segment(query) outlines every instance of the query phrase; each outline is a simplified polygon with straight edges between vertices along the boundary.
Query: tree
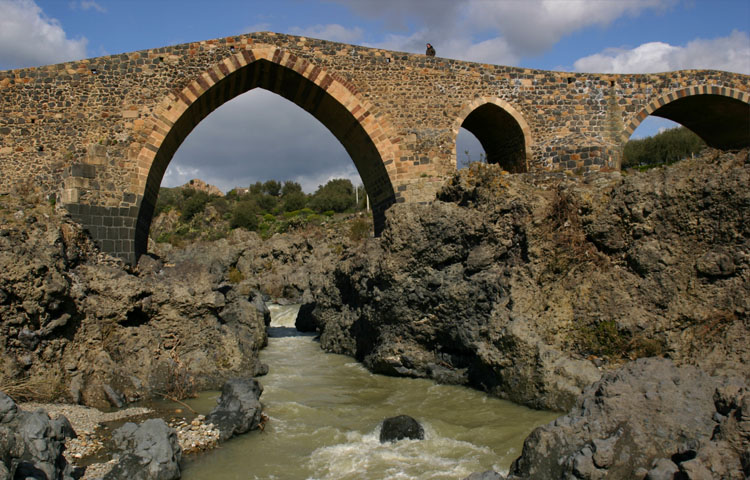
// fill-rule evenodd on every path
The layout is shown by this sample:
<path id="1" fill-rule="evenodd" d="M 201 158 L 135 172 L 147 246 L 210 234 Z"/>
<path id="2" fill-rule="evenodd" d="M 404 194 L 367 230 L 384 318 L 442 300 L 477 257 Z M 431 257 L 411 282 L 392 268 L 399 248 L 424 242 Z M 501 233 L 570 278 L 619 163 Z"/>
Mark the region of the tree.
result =
<path id="1" fill-rule="evenodd" d="M 263 184 L 259 181 L 254 184 L 250 185 L 248 190 L 248 194 L 253 195 L 259 195 L 263 193 Z"/>
<path id="2" fill-rule="evenodd" d="M 278 181 L 274 180 L 267 180 L 263 185 L 263 192 L 269 195 L 276 197 L 280 196 L 281 190 L 281 185 Z"/>
<path id="3" fill-rule="evenodd" d="M 325 211 L 332 210 L 336 212 L 343 212 L 354 205 L 354 193 L 351 181 L 347 179 L 335 179 L 329 181 L 326 185 L 319 187 L 312 197 L 309 203 L 310 207 L 320 213 Z"/>
<path id="4" fill-rule="evenodd" d="M 684 127 L 680 127 L 666 130 L 653 136 L 640 139 L 631 140 L 624 145 L 622 168 L 655 165 L 674 162 L 698 152 L 705 147 L 705 143 L 696 134 Z"/>
<path id="5" fill-rule="evenodd" d="M 303 192 L 300 184 L 292 181 L 285 181 L 281 189 L 282 209 L 285 212 L 299 210 L 305 207 L 307 203 L 307 195 Z"/>
<path id="6" fill-rule="evenodd" d="M 183 189 L 183 194 L 185 200 L 182 206 L 181 221 L 186 222 L 190 221 L 195 215 L 203 211 L 209 200 L 209 195 L 205 192 L 193 190 L 194 189 Z"/>
<path id="7" fill-rule="evenodd" d="M 302 188 L 300 184 L 296 182 L 287 180 L 284 183 L 281 189 L 281 193 L 282 197 L 290 194 L 299 193 L 303 193 Z"/>
<path id="8" fill-rule="evenodd" d="M 160 187 L 154 213 L 154 217 L 163 212 L 176 208 L 183 198 L 179 188 L 174 188 Z"/>
<path id="9" fill-rule="evenodd" d="M 257 230 L 259 223 L 257 216 L 259 209 L 256 203 L 252 200 L 244 200 L 237 203 L 233 209 L 230 224 L 230 228 L 243 228 L 247 230 Z"/>

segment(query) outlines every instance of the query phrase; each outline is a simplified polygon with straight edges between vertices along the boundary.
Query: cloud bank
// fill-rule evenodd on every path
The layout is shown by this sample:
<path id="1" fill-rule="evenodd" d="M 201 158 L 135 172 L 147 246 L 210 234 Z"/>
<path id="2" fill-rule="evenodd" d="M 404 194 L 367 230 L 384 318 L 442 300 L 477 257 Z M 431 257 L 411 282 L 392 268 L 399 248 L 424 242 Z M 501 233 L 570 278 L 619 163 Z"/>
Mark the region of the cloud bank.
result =
<path id="1" fill-rule="evenodd" d="M 676 4 L 676 0 L 602 0 L 593 2 L 589 0 L 535 0 L 513 1 L 459 0 L 434 0 L 430 2 L 405 2 L 398 0 L 383 0 L 376 2 L 365 0 L 336 0 L 361 16 L 381 22 L 388 32 L 384 39 L 366 44 L 379 48 L 419 53 L 424 51 L 426 42 L 431 42 L 438 50 L 438 56 L 488 63 L 515 65 L 525 56 L 543 53 L 565 36 L 589 26 L 605 27 L 624 15 L 636 16 L 647 10 L 662 11 Z"/>
<path id="2" fill-rule="evenodd" d="M 600 53 L 579 59 L 574 64 L 574 68 L 579 71 L 610 73 L 651 73 L 687 69 L 714 69 L 746 74 L 750 74 L 750 38 L 746 32 L 733 31 L 729 36 L 712 39 L 696 39 L 683 46 L 676 46 L 661 42 L 648 42 L 632 49 L 614 48 L 607 49 Z"/>
<path id="3" fill-rule="evenodd" d="M 347 152 L 334 136 L 316 119 L 294 104 L 271 92 L 258 88 L 239 96 L 218 108 L 195 128 L 175 154 L 162 182 L 164 186 L 177 186 L 197 177 L 214 185 L 225 191 L 238 186 L 246 187 L 256 181 L 277 180 L 293 180 L 299 182 L 307 192 L 311 192 L 331 178 L 350 178 L 356 184 L 361 183 L 355 167 Z"/>
<path id="4" fill-rule="evenodd" d="M 60 23 L 56 20 L 46 17 L 38 6 L 31 0 L 0 0 L 0 59 L 0 70 L 50 64 L 85 58 L 87 42 L 86 38 L 72 39 L 68 38 Z"/>

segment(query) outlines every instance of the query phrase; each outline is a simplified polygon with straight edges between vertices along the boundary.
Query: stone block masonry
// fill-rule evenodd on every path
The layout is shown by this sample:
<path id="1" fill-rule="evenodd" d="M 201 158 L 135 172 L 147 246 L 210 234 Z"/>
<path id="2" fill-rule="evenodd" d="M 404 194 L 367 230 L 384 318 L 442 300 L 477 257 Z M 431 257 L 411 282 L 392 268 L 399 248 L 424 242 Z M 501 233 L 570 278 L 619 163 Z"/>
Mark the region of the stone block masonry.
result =
<path id="1" fill-rule="evenodd" d="M 251 89 L 260 87 L 278 94 L 311 113 L 331 131 L 351 155 L 374 205 L 376 232 L 382 230 L 385 210 L 395 202 L 423 202 L 431 200 L 440 184 L 456 169 L 455 139 L 462 125 L 478 137 L 490 162 L 502 164 L 507 171 L 567 170 L 576 171 L 619 168 L 621 146 L 648 114 L 670 118 L 692 129 L 716 148 L 738 148 L 750 145 L 750 76 L 726 72 L 699 70 L 633 75 L 552 72 L 428 57 L 275 33 L 261 32 L 34 68 L 0 72 L 0 192 L 10 192 L 17 184 L 30 184 L 58 197 L 74 218 L 86 227 L 102 248 L 133 263 L 144 250 L 161 179 L 176 149 L 196 124 L 223 103 Z"/>

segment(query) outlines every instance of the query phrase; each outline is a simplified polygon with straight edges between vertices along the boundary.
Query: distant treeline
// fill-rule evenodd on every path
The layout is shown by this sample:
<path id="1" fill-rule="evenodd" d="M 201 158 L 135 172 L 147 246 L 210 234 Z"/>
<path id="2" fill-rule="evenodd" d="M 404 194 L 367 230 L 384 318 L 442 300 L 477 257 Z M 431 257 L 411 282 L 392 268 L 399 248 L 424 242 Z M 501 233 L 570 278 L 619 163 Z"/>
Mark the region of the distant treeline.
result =
<path id="1" fill-rule="evenodd" d="M 700 152 L 706 145 L 701 138 L 691 131 L 684 127 L 679 127 L 666 130 L 654 136 L 641 139 L 630 140 L 625 144 L 623 156 L 622 168 L 635 168 L 672 163 Z"/>
<path id="2" fill-rule="evenodd" d="M 264 221 L 273 222 L 273 218 L 312 217 L 312 220 L 321 216 L 331 216 L 337 213 L 352 212 L 366 209 L 365 191 L 361 186 L 357 192 L 349 179 L 334 179 L 321 186 L 312 194 L 305 194 L 299 183 L 291 181 L 280 182 L 275 180 L 254 183 L 246 189 L 233 189 L 224 196 L 214 195 L 190 188 L 160 188 L 154 215 L 173 210 L 179 212 L 181 222 L 185 224 L 202 214 L 209 207 L 224 220 L 228 221 L 229 228 L 244 228 L 248 230 L 258 230 Z"/>

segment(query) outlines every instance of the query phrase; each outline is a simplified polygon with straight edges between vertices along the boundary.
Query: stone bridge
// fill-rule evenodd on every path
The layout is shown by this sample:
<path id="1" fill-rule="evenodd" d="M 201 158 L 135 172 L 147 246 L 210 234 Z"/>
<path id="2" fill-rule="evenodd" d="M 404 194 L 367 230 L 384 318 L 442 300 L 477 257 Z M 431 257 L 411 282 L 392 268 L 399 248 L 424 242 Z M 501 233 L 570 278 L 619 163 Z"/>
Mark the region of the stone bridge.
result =
<path id="1" fill-rule="evenodd" d="M 75 219 L 84 226 L 103 249 L 133 262 L 146 251 L 148 233 L 162 177 L 175 151 L 194 127 L 218 106 L 258 86 L 278 94 L 306 110 L 326 126 L 348 151 L 372 200 L 376 233 L 382 229 L 385 210 L 395 202 L 430 201 L 443 181 L 456 169 L 456 138 L 461 126 L 473 133 L 482 144 L 489 162 L 502 164 L 509 173 L 555 169 L 579 172 L 619 166 L 622 145 L 649 114 L 671 119 L 693 130 L 713 147 L 731 149 L 750 146 L 750 76 L 719 71 L 695 70 L 650 74 L 598 74 L 554 72 L 475 63 L 403 53 L 280 34 L 261 32 L 41 67 L 0 72 L 0 194 L 33 188 L 57 197 Z"/>

